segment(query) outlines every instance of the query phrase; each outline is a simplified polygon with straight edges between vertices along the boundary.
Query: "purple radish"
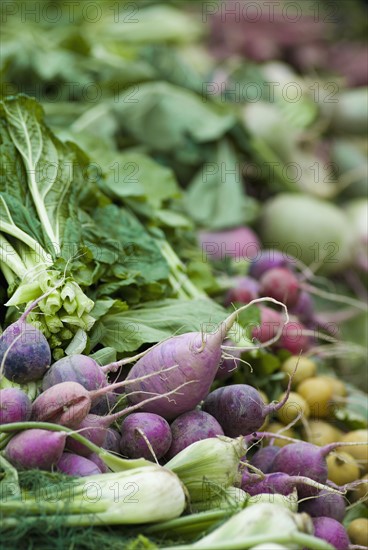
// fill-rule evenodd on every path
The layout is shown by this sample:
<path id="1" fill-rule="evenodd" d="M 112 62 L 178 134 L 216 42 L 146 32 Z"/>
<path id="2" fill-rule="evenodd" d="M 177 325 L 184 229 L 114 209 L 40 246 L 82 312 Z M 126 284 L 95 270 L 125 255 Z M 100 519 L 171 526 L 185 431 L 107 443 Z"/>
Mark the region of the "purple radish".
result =
<path id="1" fill-rule="evenodd" d="M 240 365 L 241 351 L 234 348 L 231 352 L 231 356 L 228 354 L 224 356 L 216 372 L 215 379 L 220 380 L 224 380 L 231 377 Z M 224 339 L 224 346 L 235 346 L 234 342 L 228 339 Z"/>
<path id="2" fill-rule="evenodd" d="M 324 540 L 331 544 L 336 550 L 348 550 L 350 542 L 347 532 L 341 523 L 332 518 L 328 517 L 319 517 L 317 518 L 312 518 L 314 529 L 314 536 Z"/>
<path id="3" fill-rule="evenodd" d="M 252 336 L 262 343 L 268 342 L 270 340 L 275 337 L 277 333 L 281 328 L 283 324 L 282 315 L 278 312 L 268 307 L 264 306 L 260 306 L 260 322 L 259 326 L 255 327 L 252 332 Z"/>
<path id="4" fill-rule="evenodd" d="M 255 302 L 251 302 L 232 313 L 213 333 L 192 332 L 171 338 L 151 348 L 132 368 L 126 380 L 134 378 L 139 379 L 129 387 L 136 393 L 129 398 L 130 403 L 135 404 L 140 403 L 145 397 L 144 392 L 148 390 L 158 394 L 164 394 L 181 385 L 188 382 L 195 382 L 178 393 L 171 402 L 166 399 L 157 400 L 144 406 L 143 411 L 156 413 L 168 420 L 172 420 L 184 413 L 194 409 L 207 396 L 218 369 L 222 353 L 222 344 L 227 334 L 235 322 L 239 313 Z M 160 370 L 164 367 L 178 366 L 168 377 L 155 377 L 148 381 L 142 379 L 142 377 Z"/>
<path id="5" fill-rule="evenodd" d="M 271 445 L 270 446 L 264 447 L 260 449 L 255 453 L 251 459 L 251 464 L 255 467 L 260 470 L 265 474 L 271 472 L 272 468 L 272 464 L 275 457 L 279 450 L 279 447 Z"/>
<path id="6" fill-rule="evenodd" d="M 30 429 L 16 434 L 10 441 L 5 450 L 5 457 L 14 465 L 22 469 L 33 469 L 50 470 L 59 460 L 64 450 L 67 434 L 63 432 L 55 432 L 39 429 Z"/>
<path id="7" fill-rule="evenodd" d="M 291 321 L 286 323 L 283 329 L 282 334 L 280 338 L 274 345 L 275 348 L 280 348 L 288 350 L 291 354 L 296 355 L 305 352 L 310 348 L 311 342 L 310 337 L 305 334 L 306 328 L 303 324 L 297 321 Z"/>
<path id="8" fill-rule="evenodd" d="M 80 354 L 76 354 L 70 356 L 64 357 L 53 364 L 49 369 L 43 379 L 42 384 L 43 391 L 62 382 L 76 382 L 80 384 L 88 390 L 95 390 L 107 386 L 108 382 L 105 374 L 101 367 L 97 364 L 95 360 L 87 356 Z"/>
<path id="9" fill-rule="evenodd" d="M 108 416 L 100 416 L 92 414 L 87 414 L 87 415 L 78 426 L 78 432 L 84 437 L 99 447 L 102 447 L 105 441 L 107 434 L 107 429 L 112 422 L 111 418 Z M 70 451 L 79 455 L 87 457 L 91 454 L 91 450 L 80 442 L 68 436 L 66 448 Z"/>
<path id="10" fill-rule="evenodd" d="M 166 454 L 171 445 L 172 437 L 170 427 L 165 419 L 153 413 L 144 413 L 138 412 L 130 415 L 124 420 L 121 426 L 121 433 L 120 450 L 122 455 L 129 458 L 145 458 L 148 460 L 160 459 Z"/>
<path id="11" fill-rule="evenodd" d="M 172 441 L 171 445 L 165 457 L 169 460 L 185 448 L 197 441 L 217 436 L 218 435 L 225 435 L 220 425 L 214 417 L 207 413 L 199 410 L 195 410 L 183 414 L 176 418 L 171 425 Z"/>
<path id="12" fill-rule="evenodd" d="M 77 428 L 81 423 L 90 411 L 93 404 L 100 396 L 108 393 L 116 388 L 125 385 L 133 384 L 136 380 L 129 381 L 125 380 L 93 391 L 88 391 L 80 384 L 76 382 L 65 382 L 52 386 L 43 392 L 33 403 L 32 410 L 31 419 L 35 421 L 50 422 L 63 425 L 72 428 Z M 191 380 L 179 386 L 174 388 L 165 395 L 160 394 L 158 395 L 151 391 L 146 391 L 144 395 L 151 394 L 153 396 L 137 404 L 116 413 L 100 418 L 104 418 L 104 427 L 107 427 L 122 416 L 157 399 L 166 399 L 185 386 L 191 384 Z M 172 367 L 148 374 L 143 378 L 144 380 L 152 377 L 162 376 L 174 368 Z"/>
<path id="13" fill-rule="evenodd" d="M 0 425 L 9 423 L 26 421 L 30 419 L 32 406 L 30 399 L 22 390 L 15 388 L 7 388 L 0 390 Z"/>
<path id="14" fill-rule="evenodd" d="M 288 307 L 295 306 L 299 298 L 300 290 L 300 285 L 298 280 L 294 273 L 288 269 L 284 268 L 274 268 L 264 273 L 260 280 L 260 286 L 259 291 L 261 296 L 269 296 L 283 303 Z"/>
<path id="15" fill-rule="evenodd" d="M 222 427 L 226 436 L 231 437 L 245 436 L 260 429 L 268 415 L 277 411 L 285 404 L 289 396 L 290 390 L 290 380 L 289 386 L 283 398 L 280 402 L 267 405 L 264 403 L 258 391 L 251 386 L 244 384 L 235 384 L 218 388 L 208 395 L 203 404 L 202 409 L 213 416 L 219 423 Z"/>
<path id="16" fill-rule="evenodd" d="M 118 400 L 118 396 L 112 392 L 105 395 L 93 403 L 90 412 L 94 414 L 102 416 L 108 414 L 111 410 L 116 404 Z M 119 390 L 117 387 L 117 394 Z"/>
<path id="17" fill-rule="evenodd" d="M 323 447 L 318 446 L 308 442 L 300 441 L 302 442 L 292 443 L 281 448 L 275 457 L 272 466 L 272 472 L 283 472 L 293 476 L 303 475 L 322 484 L 326 484 L 328 473 L 328 469 L 325 457 L 333 450 L 342 445 L 342 442 L 329 444 Z M 303 490 L 302 496 L 308 496 L 314 492 Z"/>
<path id="18" fill-rule="evenodd" d="M 276 472 L 266 474 L 262 477 L 257 474 L 253 474 L 245 471 L 242 476 L 241 487 L 243 490 L 252 496 L 264 493 L 271 494 L 278 493 L 276 494 L 288 495 L 293 492 L 296 487 L 298 494 L 305 489 L 312 489 L 315 491 L 322 488 L 324 486 L 304 476 L 290 476 L 283 472 Z"/>
<path id="19" fill-rule="evenodd" d="M 304 512 L 313 517 L 329 517 L 334 519 L 339 522 L 342 522 L 346 512 L 346 506 L 344 497 L 340 494 L 322 490 L 318 494 L 299 503 L 299 512 Z"/>
<path id="20" fill-rule="evenodd" d="M 112 428 L 108 428 L 106 431 L 106 437 L 104 442 L 102 446 L 104 449 L 114 453 L 120 453 L 120 440 L 121 436 L 118 431 Z"/>
<path id="21" fill-rule="evenodd" d="M 101 458 L 97 455 L 98 454 L 93 453 L 88 456 L 88 460 L 93 462 L 99 468 L 102 473 L 107 473 L 111 472 L 111 471 Z"/>
<path id="22" fill-rule="evenodd" d="M 50 422 L 63 425 L 72 428 L 77 428 L 88 413 L 91 407 L 91 401 L 90 392 L 86 390 L 83 386 L 75 382 L 64 382 L 51 387 L 43 392 L 33 403 L 32 408 L 31 420 L 45 422 Z"/>
<path id="23" fill-rule="evenodd" d="M 47 340 L 40 330 L 26 322 L 27 316 L 37 305 L 42 300 L 56 289 L 53 288 L 35 300 L 26 310 L 16 322 L 7 327 L 0 337 L 0 369 L 6 378 L 17 383 L 24 383 L 40 379 L 45 373 L 51 362 L 51 351 Z"/>
<path id="24" fill-rule="evenodd" d="M 224 260 L 228 258 L 233 258 L 237 260 L 241 259 L 249 261 L 258 256 L 261 246 L 258 238 L 254 231 L 247 227 L 240 227 L 233 229 L 213 232 L 201 231 L 198 235 L 202 250 L 203 256 L 211 260 Z"/>
<path id="25" fill-rule="evenodd" d="M 97 362 L 90 357 L 80 354 L 76 354 L 70 356 L 64 357 L 53 364 L 43 378 L 42 386 L 44 391 L 53 386 L 65 382 L 76 382 L 80 384 L 89 391 L 95 390 L 107 386 L 108 382 L 105 372 L 105 367 L 99 366 Z M 116 397 L 113 394 L 101 397 L 94 405 L 91 410 L 95 414 L 106 414 L 116 402 Z"/>
<path id="26" fill-rule="evenodd" d="M 235 302 L 246 304 L 255 299 L 259 296 L 259 283 L 254 279 L 250 277 L 245 276 L 235 278 L 234 283 L 234 287 L 227 292 L 226 297 L 224 302 L 226 306 L 227 306 Z"/>
<path id="27" fill-rule="evenodd" d="M 266 474 L 263 478 L 256 474 L 252 474 L 248 472 L 244 472 L 242 476 L 241 487 L 244 491 L 253 496 L 264 493 L 269 494 L 275 494 L 273 493 L 281 494 L 286 496 L 293 492 L 294 489 L 297 485 L 297 481 L 298 477 L 292 477 L 284 473 L 274 473 Z"/>
<path id="28" fill-rule="evenodd" d="M 46 338 L 38 329 L 27 323 L 21 317 L 18 321 L 9 326 L 0 337 L 0 363 L 4 365 L 3 372 L 6 378 L 17 383 L 24 383 L 42 378 L 51 362 L 51 352 Z"/>
<path id="29" fill-rule="evenodd" d="M 70 476 L 83 477 L 94 475 L 97 475 L 102 473 L 99 467 L 92 461 L 84 457 L 71 453 L 63 453 L 56 465 L 57 469 L 61 472 Z"/>
<path id="30" fill-rule="evenodd" d="M 283 267 L 284 268 L 292 266 L 293 261 L 281 252 L 273 249 L 266 249 L 262 250 L 261 254 L 254 258 L 250 266 L 249 272 L 250 276 L 258 280 L 262 277 L 263 274 L 271 269 Z"/>
<path id="31" fill-rule="evenodd" d="M 314 322 L 314 307 L 312 298 L 310 294 L 303 290 L 302 290 L 299 295 L 298 299 L 295 305 L 290 309 L 290 313 L 297 316 L 299 320 L 303 323 L 308 324 Z"/>

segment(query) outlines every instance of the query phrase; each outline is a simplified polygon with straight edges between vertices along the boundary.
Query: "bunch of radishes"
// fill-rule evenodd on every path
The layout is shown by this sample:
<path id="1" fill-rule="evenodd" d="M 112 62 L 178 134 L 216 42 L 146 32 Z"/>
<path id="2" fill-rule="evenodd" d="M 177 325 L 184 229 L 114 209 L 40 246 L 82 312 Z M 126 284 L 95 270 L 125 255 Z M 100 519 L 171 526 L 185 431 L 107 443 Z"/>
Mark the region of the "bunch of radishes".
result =
<path id="1" fill-rule="evenodd" d="M 284 368 L 285 373 L 293 372 L 286 391 L 277 403 L 266 404 L 266 398 L 252 386 L 245 384 L 226 385 L 211 392 L 211 387 L 220 367 L 223 356 L 229 354 L 226 339 L 240 312 L 254 302 L 250 302 L 229 315 L 214 333 L 195 332 L 172 337 L 133 358 L 125 359 L 101 367 L 92 358 L 82 355 L 68 356 L 49 366 L 50 356 L 48 345 L 43 335 L 23 317 L 6 329 L 0 339 L 0 367 L 11 381 L 13 371 L 18 381 L 42 380 L 42 392 L 32 404 L 26 394 L 16 387 L 0 390 L 0 424 L 25 423 L 24 430 L 17 432 L 5 446 L 5 457 L 19 468 L 55 469 L 70 475 L 85 476 L 108 471 L 106 464 L 88 447 L 75 439 L 66 431 L 53 432 L 45 429 L 45 424 L 29 428 L 27 421 L 58 424 L 81 433 L 93 444 L 129 458 L 144 458 L 164 464 L 192 443 L 220 435 L 234 438 L 242 435 L 250 441 L 271 438 L 291 444 L 283 447 L 275 445 L 262 448 L 251 458 L 252 466 L 243 472 L 242 489 L 252 495 L 274 492 L 288 495 L 296 488 L 299 499 L 314 498 L 300 503 L 315 519 L 315 534 L 330 541 L 337 549 L 347 548 L 348 538 L 341 521 L 345 508 L 344 498 L 341 493 L 355 487 L 356 482 L 332 483 L 326 456 L 340 446 L 347 446 L 349 441 L 336 442 L 320 447 L 308 442 L 298 442 L 270 432 L 261 432 L 270 414 L 277 414 L 281 422 L 288 418 L 285 407 L 295 404 L 295 392 L 290 393 L 297 376 L 299 396 L 307 402 L 302 413 L 307 418 L 308 392 L 300 393 L 300 386 L 313 380 L 314 369 L 303 369 L 304 375 L 293 368 Z M 298 306 L 303 295 L 294 271 L 276 259 L 272 265 L 263 258 L 252 265 L 251 272 L 259 276 L 258 295 L 269 295 L 276 305 L 281 300 L 291 308 Z M 130 362 L 135 362 L 125 379 L 111 384 L 107 374 Z M 125 392 L 119 396 L 125 407 L 115 413 L 108 410 L 116 400 L 116 390 Z M 256 328 L 256 340 L 267 341 L 278 331 L 269 333 L 263 338 L 264 325 L 261 317 L 261 326 Z M 350 448 L 367 451 L 368 433 L 362 429 L 359 446 Z M 287 284 L 275 282 L 281 271 Z M 328 538 L 333 527 L 336 538 Z M 116 422 L 124 417 L 118 431 Z M 276 310 L 268 308 L 275 315 L 280 316 Z"/>

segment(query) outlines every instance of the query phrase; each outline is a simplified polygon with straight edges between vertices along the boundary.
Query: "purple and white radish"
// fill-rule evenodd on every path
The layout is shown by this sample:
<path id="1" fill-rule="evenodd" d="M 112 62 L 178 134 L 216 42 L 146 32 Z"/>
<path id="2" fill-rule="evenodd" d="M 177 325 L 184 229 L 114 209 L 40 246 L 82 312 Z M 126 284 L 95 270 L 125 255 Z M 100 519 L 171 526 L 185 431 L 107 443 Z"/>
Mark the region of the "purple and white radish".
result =
<path id="1" fill-rule="evenodd" d="M 83 477 L 100 474 L 103 472 L 100 469 L 93 461 L 81 456 L 71 453 L 63 453 L 57 463 L 56 466 L 59 471 L 70 476 Z"/>
<path id="2" fill-rule="evenodd" d="M 95 400 L 118 387 L 133 384 L 136 380 L 130 381 L 126 380 L 92 391 L 88 391 L 80 384 L 76 382 L 64 382 L 51 387 L 46 390 L 33 402 L 32 409 L 31 420 L 45 422 L 50 422 L 63 425 L 72 428 L 78 428 L 89 413 Z M 187 381 L 177 387 L 175 387 L 164 395 L 155 393 L 151 391 L 146 391 L 144 395 L 152 395 L 152 396 L 135 405 L 128 407 L 121 411 L 101 418 L 102 427 L 106 428 L 123 416 L 153 401 L 158 400 L 167 399 L 186 386 L 191 384 L 193 381 Z M 177 367 L 170 367 L 156 372 L 151 373 L 143 377 L 143 380 L 156 377 L 167 373 Z"/>
<path id="3" fill-rule="evenodd" d="M 234 348 L 229 356 L 223 352 L 221 364 L 220 363 L 215 376 L 215 380 L 225 380 L 231 377 L 237 369 L 241 363 L 241 351 Z M 229 339 L 225 339 L 223 343 L 225 347 L 226 346 L 235 346 L 234 342 Z"/>
<path id="4" fill-rule="evenodd" d="M 138 379 L 130 387 L 134 394 L 129 398 L 130 404 L 139 404 L 145 397 L 145 392 L 149 390 L 157 394 L 165 394 L 184 383 L 195 380 L 195 382 L 176 394 L 174 400 L 159 399 L 144 406 L 143 411 L 156 413 L 168 420 L 172 420 L 184 413 L 194 409 L 208 394 L 212 383 L 216 375 L 222 354 L 222 343 L 235 322 L 239 313 L 256 302 L 270 300 L 285 308 L 285 305 L 272 299 L 257 299 L 235 311 L 212 333 L 191 332 L 171 338 L 152 348 L 142 357 L 138 360 L 129 373 L 127 380 Z M 149 374 L 171 366 L 178 366 L 169 376 L 154 377 L 148 381 L 142 378 Z"/>
<path id="5" fill-rule="evenodd" d="M 9 423 L 26 421 L 30 419 L 32 406 L 30 399 L 23 391 L 17 388 L 7 388 L 0 390 L 0 425 Z"/>
<path id="6" fill-rule="evenodd" d="M 6 458 L 14 465 L 22 469 L 32 469 L 51 470 L 52 467 L 57 464 L 64 450 L 67 434 L 63 432 L 56 432 L 40 429 L 28 429 L 17 434 L 10 440 L 5 449 L 4 453 Z"/>
<path id="7" fill-rule="evenodd" d="M 146 413 L 138 412 L 130 415 L 122 422 L 121 429 L 120 451 L 123 456 L 130 458 L 144 458 L 148 460 L 161 459 L 167 452 L 170 447 L 172 440 L 172 434 L 169 425 L 165 419 L 153 413 Z"/>
<path id="8" fill-rule="evenodd" d="M 105 387 L 109 384 L 105 372 L 106 374 L 111 366 L 112 371 L 116 363 L 102 367 L 92 358 L 82 354 L 74 354 L 76 355 L 67 356 L 55 362 L 48 370 L 43 378 L 42 385 L 44 391 L 55 385 L 65 382 L 77 382 L 90 391 Z M 116 403 L 116 398 L 114 394 L 109 394 L 102 397 L 95 402 L 91 410 L 96 414 L 104 414 Z"/>
<path id="9" fill-rule="evenodd" d="M 172 442 L 170 447 L 165 457 L 169 460 L 194 442 L 224 434 L 222 428 L 215 418 L 206 412 L 198 410 L 195 410 L 184 413 L 175 419 L 171 424 Z"/>

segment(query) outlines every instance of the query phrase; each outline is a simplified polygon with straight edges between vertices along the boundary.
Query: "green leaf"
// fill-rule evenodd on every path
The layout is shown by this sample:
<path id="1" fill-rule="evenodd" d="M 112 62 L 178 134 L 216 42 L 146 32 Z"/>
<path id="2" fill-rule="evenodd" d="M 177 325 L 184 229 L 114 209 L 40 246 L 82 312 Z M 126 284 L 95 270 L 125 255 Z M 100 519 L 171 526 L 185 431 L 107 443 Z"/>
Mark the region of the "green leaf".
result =
<path id="1" fill-rule="evenodd" d="M 125 311 L 121 304 L 115 301 L 111 310 L 98 321 L 92 331 L 91 340 L 96 339 L 94 334 L 98 334 L 99 341 L 105 346 L 112 347 L 118 352 L 128 352 L 136 350 L 144 344 L 155 343 L 175 335 L 187 332 L 204 330 L 209 332 L 214 330 L 217 325 L 226 318 L 227 314 L 225 310 L 210 300 L 179 300 L 168 299 L 158 302 L 149 302 L 142 307 Z"/>
<path id="2" fill-rule="evenodd" d="M 103 190 L 110 196 L 115 199 L 124 199 L 127 197 L 136 197 L 149 203 L 153 209 L 158 209 L 162 207 L 163 203 L 169 199 L 179 197 L 181 193 L 172 170 L 159 164 L 149 157 L 141 153 L 128 152 L 120 154 L 109 154 L 109 160 L 105 153 L 102 157 L 104 161 L 103 167 L 107 174 L 106 180 L 103 185 Z"/>
<path id="3" fill-rule="evenodd" d="M 367 506 L 363 503 L 359 503 L 361 504 L 354 505 L 350 510 L 348 510 L 344 518 L 343 523 L 344 527 L 347 528 L 352 521 L 358 518 L 364 518 L 368 519 L 368 510 Z"/>
<path id="4" fill-rule="evenodd" d="M 194 219 L 200 225 L 215 229 L 226 228 L 244 224 L 246 218 L 245 213 L 245 204 L 239 162 L 235 151 L 228 140 L 223 139 L 218 145 L 215 153 L 210 162 L 204 164 L 191 182 L 188 188 L 186 205 L 187 211 Z"/>
<path id="5" fill-rule="evenodd" d="M 27 180 L 28 190 L 49 245 L 50 251 L 57 253 L 61 242 L 66 221 L 72 214 L 72 210 L 76 203 L 77 181 L 74 175 L 74 151 L 55 137 L 44 124 L 43 117 L 44 113 L 40 105 L 33 99 L 23 95 L 19 95 L 15 98 L 9 98 L 1 102 L 0 110 L 2 118 L 6 121 L 9 134 L 22 160 Z"/>
<path id="6" fill-rule="evenodd" d="M 205 143 L 218 139 L 228 131 L 235 123 L 235 117 L 228 110 L 210 103 L 204 103 L 201 98 L 192 92 L 164 82 L 155 82 L 153 83 L 145 83 L 137 87 L 130 88 L 119 96 L 118 107 L 115 107 L 121 126 L 140 143 L 145 144 L 155 151 L 175 151 L 181 148 L 185 149 L 189 147 L 189 142 Z"/>
<path id="7" fill-rule="evenodd" d="M 0 454 L 0 494 L 1 498 L 5 501 L 9 498 L 20 497 L 20 489 L 17 470 L 2 456 Z"/>

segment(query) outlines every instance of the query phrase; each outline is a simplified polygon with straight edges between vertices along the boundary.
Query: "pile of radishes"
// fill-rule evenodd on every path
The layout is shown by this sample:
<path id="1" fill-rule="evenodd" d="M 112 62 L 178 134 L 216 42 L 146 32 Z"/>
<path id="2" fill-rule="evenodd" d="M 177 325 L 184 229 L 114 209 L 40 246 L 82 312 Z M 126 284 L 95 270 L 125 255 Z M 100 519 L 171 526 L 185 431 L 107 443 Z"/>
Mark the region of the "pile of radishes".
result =
<path id="1" fill-rule="evenodd" d="M 276 253 L 271 258 L 267 251 L 251 265 L 250 277 L 241 278 L 226 296 L 226 302 L 244 304 L 229 315 L 214 333 L 194 332 L 172 337 L 132 358 L 101 366 L 92 358 L 79 354 L 66 357 L 49 366 L 50 351 L 43 335 L 28 323 L 25 316 L 5 330 L 0 339 L 0 364 L 9 380 L 21 383 L 42 379 L 42 391 L 32 403 L 20 388 L 0 389 L 0 425 L 17 423 L 17 431 L 6 445 L 3 455 L 19 469 L 56 470 L 72 476 L 86 476 L 110 471 L 100 457 L 66 431 L 53 432 L 37 426 L 19 431 L 19 423 L 30 421 L 57 424 L 78 432 L 95 445 L 127 458 L 144 458 L 164 465 L 182 450 L 197 441 L 222 436 L 234 438 L 242 435 L 249 444 L 242 468 L 241 488 L 252 496 L 263 493 L 297 494 L 300 511 L 307 511 L 313 518 L 316 536 L 327 540 L 337 549 L 345 550 L 350 545 L 348 534 L 342 524 L 348 499 L 365 499 L 368 465 L 368 430 L 361 430 L 345 433 L 334 426 L 334 408 L 346 394 L 345 385 L 333 377 L 318 376 L 316 362 L 300 354 L 309 348 L 310 336 L 304 333 L 304 328 L 313 326 L 314 314 L 311 298 L 303 289 L 297 274 L 285 259 Z M 281 347 L 294 354 L 280 367 L 285 376 L 284 391 L 276 402 L 268 403 L 266 395 L 249 384 L 230 384 L 229 377 L 242 361 L 240 349 L 229 359 L 228 333 L 238 318 L 238 314 L 256 299 L 267 296 L 275 306 L 283 302 L 294 316 L 284 327 L 283 317 L 276 308 L 260 305 L 262 323 L 253 329 L 254 341 L 264 345 L 273 340 L 283 326 L 281 338 L 272 347 Z M 112 383 L 108 376 L 130 362 L 135 363 L 122 381 Z M 359 544 L 362 536 L 355 524 L 352 540 Z M 210 391 L 215 378 L 225 384 Z"/>

